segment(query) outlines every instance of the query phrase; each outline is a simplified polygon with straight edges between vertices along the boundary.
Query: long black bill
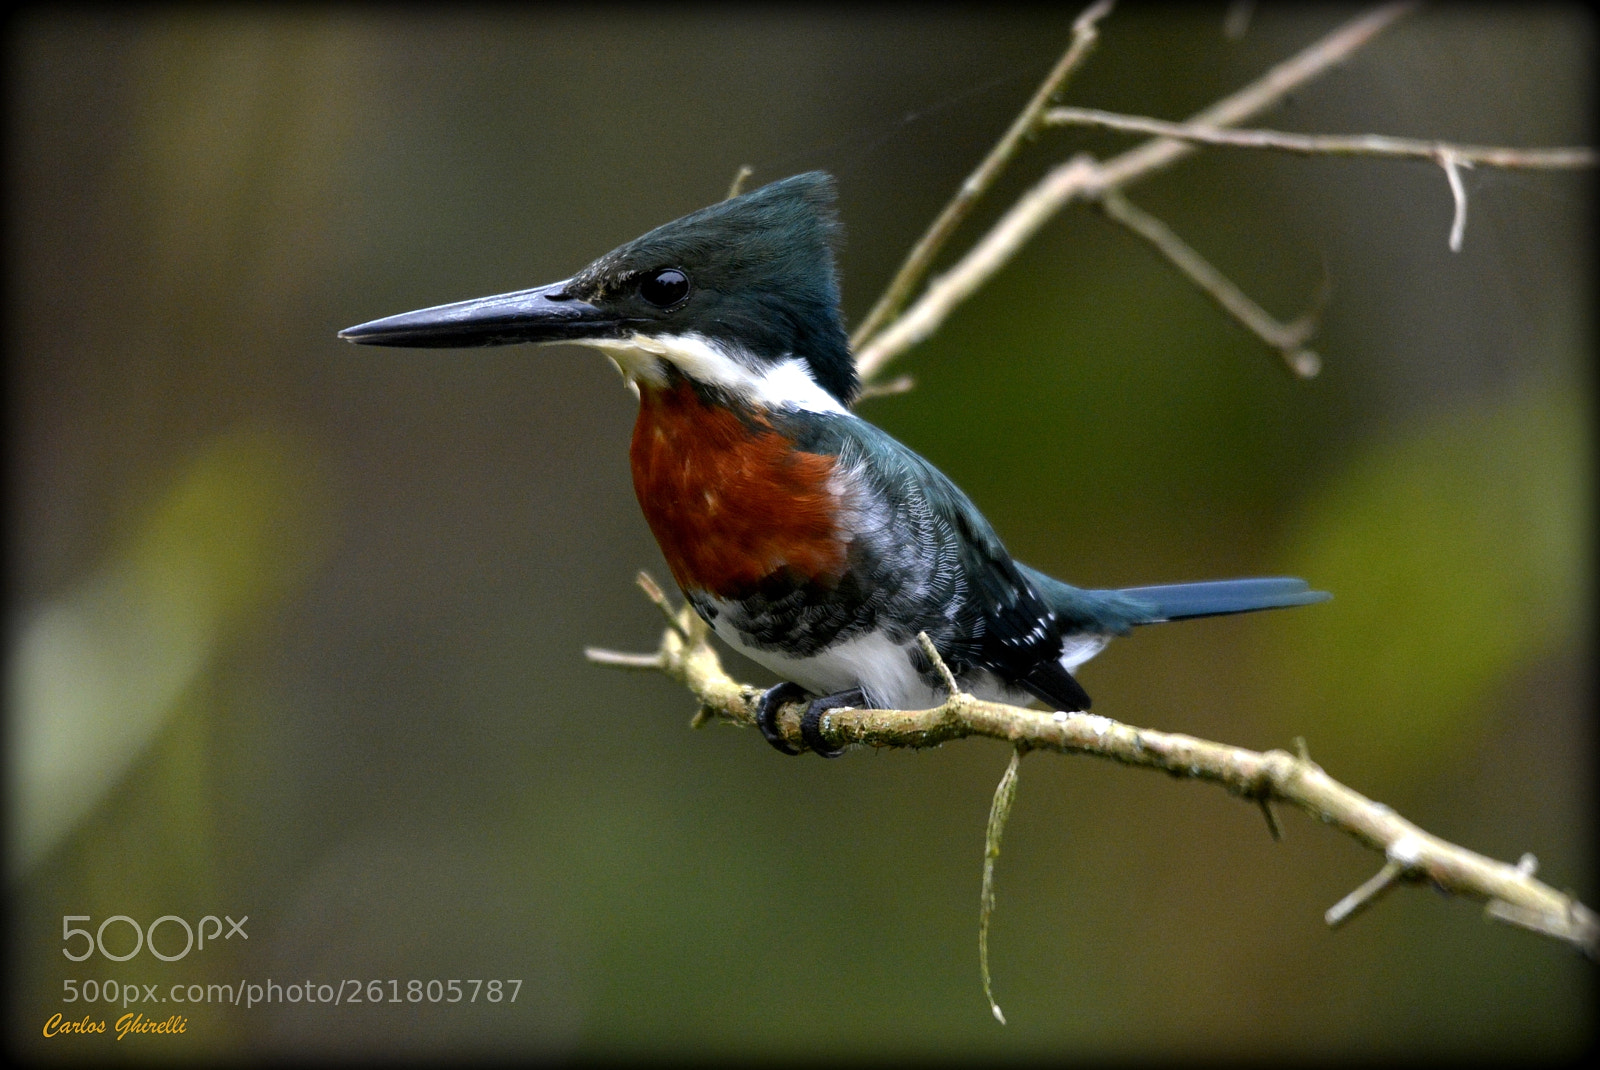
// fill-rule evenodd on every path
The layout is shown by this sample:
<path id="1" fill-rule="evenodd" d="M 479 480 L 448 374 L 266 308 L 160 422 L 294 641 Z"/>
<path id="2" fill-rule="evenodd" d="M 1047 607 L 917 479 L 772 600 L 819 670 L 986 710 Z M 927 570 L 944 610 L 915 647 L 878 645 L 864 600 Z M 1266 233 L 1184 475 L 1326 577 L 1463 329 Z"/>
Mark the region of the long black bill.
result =
<path id="1" fill-rule="evenodd" d="M 599 337 L 622 325 L 620 319 L 564 292 L 571 279 L 539 288 L 451 303 L 374 320 L 339 332 L 339 337 L 353 343 L 400 347 L 466 347 L 501 345 L 525 342 L 555 342 Z"/>

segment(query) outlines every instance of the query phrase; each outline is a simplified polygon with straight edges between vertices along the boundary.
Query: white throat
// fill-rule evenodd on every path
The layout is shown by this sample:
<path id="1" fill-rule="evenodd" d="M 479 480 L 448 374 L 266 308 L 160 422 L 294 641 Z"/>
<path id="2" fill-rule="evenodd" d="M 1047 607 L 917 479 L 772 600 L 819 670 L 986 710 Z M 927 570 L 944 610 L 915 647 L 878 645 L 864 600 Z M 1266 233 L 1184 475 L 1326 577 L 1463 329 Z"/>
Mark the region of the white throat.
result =
<path id="1" fill-rule="evenodd" d="M 636 388 L 640 384 L 662 387 L 667 386 L 669 364 L 687 377 L 767 408 L 786 408 L 848 415 L 848 410 L 812 378 L 804 360 L 793 356 L 772 365 L 749 356 L 743 359 L 729 348 L 698 333 L 649 336 L 637 333 L 626 338 L 586 341 L 579 343 L 603 351 L 619 368 L 627 381 Z"/>

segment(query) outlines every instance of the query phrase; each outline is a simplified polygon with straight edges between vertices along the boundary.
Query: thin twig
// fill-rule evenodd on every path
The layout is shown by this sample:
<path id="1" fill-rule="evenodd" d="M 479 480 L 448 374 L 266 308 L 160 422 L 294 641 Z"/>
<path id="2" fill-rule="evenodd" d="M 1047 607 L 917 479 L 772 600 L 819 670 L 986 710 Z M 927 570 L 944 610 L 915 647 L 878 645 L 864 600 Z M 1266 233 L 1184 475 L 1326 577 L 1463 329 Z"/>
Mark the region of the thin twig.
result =
<path id="1" fill-rule="evenodd" d="M 933 710 L 905 711 L 839 708 L 830 712 L 824 734 L 833 745 L 861 744 L 877 747 L 925 748 L 968 737 L 990 737 L 1035 750 L 1086 754 L 1218 785 L 1243 799 L 1286 802 L 1381 852 L 1410 881 L 1427 881 L 1444 892 L 1486 903 L 1487 915 L 1570 943 L 1592 958 L 1600 958 L 1600 921 L 1584 904 L 1536 879 L 1530 865 L 1501 863 L 1433 836 L 1386 807 L 1333 780 L 1305 754 L 1303 741 L 1297 740 L 1300 757 L 1280 750 L 1259 752 L 1184 735 L 1139 728 L 1093 714 L 1040 711 L 984 701 L 958 691 Z M 678 615 L 684 626 L 664 630 L 658 654 L 661 673 L 687 686 L 700 702 L 697 724 L 713 719 L 753 727 L 761 690 L 729 678 L 710 642 L 709 629 L 688 625 L 685 610 Z M 780 733 L 797 746 L 802 743 L 798 713 L 790 708 L 777 719 Z"/>
<path id="2" fill-rule="evenodd" d="M 947 695 L 954 696 L 960 692 L 960 688 L 953 674 L 941 657 L 930 638 L 925 631 L 919 631 L 917 638 L 919 645 L 938 673 L 947 690 Z"/>
<path id="3" fill-rule="evenodd" d="M 1026 746 L 1018 745 L 1013 751 L 1008 765 L 997 786 L 986 826 L 985 847 L 980 897 L 979 942 L 980 970 L 984 993 L 994 1017 L 1001 1025 L 1006 1024 L 1006 1020 L 993 995 L 988 953 L 988 933 L 995 904 L 995 866 L 1000 854 L 1001 839 L 1014 802 L 1021 760 L 1026 752 Z"/>
<path id="4" fill-rule="evenodd" d="M 669 626 L 677 630 L 685 638 L 689 637 L 681 624 L 678 611 L 673 607 L 659 584 L 646 572 L 642 570 L 636 574 L 635 581 L 651 602 L 658 607 L 668 621 Z"/>
<path id="5" fill-rule="evenodd" d="M 731 182 L 725 199 L 731 199 L 742 193 L 746 182 L 754 173 L 754 169 L 749 165 L 741 165 Z"/>
<path id="6" fill-rule="evenodd" d="M 615 667 L 645 670 L 662 670 L 663 664 L 660 653 L 650 654 L 624 652 L 595 647 L 587 647 L 584 651 L 585 657 L 591 662 Z"/>
<path id="7" fill-rule="evenodd" d="M 1251 331 L 1267 345 L 1278 352 L 1289 369 L 1302 378 L 1313 378 L 1321 368 L 1320 356 L 1302 345 L 1315 331 L 1316 315 L 1308 314 L 1289 324 L 1281 324 L 1162 222 L 1131 203 L 1117 189 L 1108 189 L 1099 200 L 1107 215 L 1149 242 L 1227 313 Z"/>
<path id="8" fill-rule="evenodd" d="M 1462 246 L 1466 222 L 1467 204 L 1467 196 L 1459 171 L 1462 166 L 1471 167 L 1471 163 L 1463 160 L 1452 152 L 1440 152 L 1439 161 L 1444 171 L 1452 195 L 1454 206 L 1453 220 L 1448 240 L 1448 247 L 1453 252 L 1459 252 Z"/>
<path id="9" fill-rule="evenodd" d="M 1074 21 L 1072 39 L 1066 51 L 990 153 L 964 181 L 958 191 L 911 250 L 903 264 L 851 339 L 852 347 L 859 349 L 899 312 L 931 268 L 936 255 L 1013 158 L 1025 140 L 1039 130 L 1046 106 L 1088 55 L 1097 38 L 1096 24 L 1112 10 L 1112 0 L 1097 0 Z"/>
<path id="10" fill-rule="evenodd" d="M 1059 107 L 1046 111 L 1044 121 L 1051 125 L 1092 126 L 1211 145 L 1276 150 L 1309 155 L 1348 155 L 1429 160 L 1438 164 L 1445 173 L 1455 208 L 1448 242 L 1452 253 L 1461 251 L 1466 220 L 1467 194 L 1458 171 L 1478 165 L 1510 169 L 1588 169 L 1600 163 L 1600 154 L 1587 147 L 1533 148 L 1469 145 L 1376 135 L 1307 135 L 1263 129 L 1240 130 L 1187 123 L 1178 123 L 1087 108 Z"/>
<path id="11" fill-rule="evenodd" d="M 1192 143 L 1162 136 L 1102 163 L 1082 154 L 1058 165 L 1019 199 L 952 269 L 932 282 L 915 303 L 857 352 L 857 366 L 863 381 L 870 381 L 886 364 L 936 331 L 951 312 L 981 287 L 1055 213 L 1075 199 L 1100 197 L 1106 189 L 1120 188 L 1163 169 L 1196 150 Z M 1281 100 L 1283 96 L 1348 57 L 1412 8 L 1411 3 L 1387 4 L 1357 17 L 1243 88 L 1190 118 L 1191 126 L 1231 126 L 1243 121 Z"/>
<path id="12" fill-rule="evenodd" d="M 937 331 L 952 310 L 967 299 L 1002 266 L 1056 211 L 1073 197 L 1099 187 L 1101 168 L 1085 156 L 1056 167 L 1041 183 L 1023 195 L 951 271 L 935 279 L 919 299 L 903 315 L 876 335 L 857 355 L 857 368 L 864 382 L 870 383 L 879 370 L 894 358 Z"/>
<path id="13" fill-rule="evenodd" d="M 1387 861 L 1378 873 L 1343 898 L 1325 912 L 1325 922 L 1331 928 L 1336 928 L 1374 903 L 1391 888 L 1404 873 L 1404 867 L 1395 861 Z"/>
<path id="14" fill-rule="evenodd" d="M 1306 155 L 1348 155 L 1418 159 L 1439 162 L 1446 154 L 1462 164 L 1514 169 L 1579 169 L 1597 166 L 1600 157 L 1592 147 L 1531 148 L 1467 145 L 1376 135 L 1309 135 L 1265 129 L 1235 129 L 1193 122 L 1173 122 L 1094 109 L 1064 106 L 1048 109 L 1043 120 L 1050 125 L 1091 126 L 1210 145 L 1277 150 Z"/>
<path id="15" fill-rule="evenodd" d="M 1257 802 L 1266 822 L 1270 835 L 1274 842 L 1282 842 L 1282 832 L 1276 817 L 1272 809 L 1270 801 L 1264 798 L 1259 798 Z"/>
<path id="16" fill-rule="evenodd" d="M 857 395 L 857 401 L 878 397 L 897 395 L 909 392 L 915 387 L 915 378 L 910 375 L 901 375 L 892 379 L 865 385 Z"/>

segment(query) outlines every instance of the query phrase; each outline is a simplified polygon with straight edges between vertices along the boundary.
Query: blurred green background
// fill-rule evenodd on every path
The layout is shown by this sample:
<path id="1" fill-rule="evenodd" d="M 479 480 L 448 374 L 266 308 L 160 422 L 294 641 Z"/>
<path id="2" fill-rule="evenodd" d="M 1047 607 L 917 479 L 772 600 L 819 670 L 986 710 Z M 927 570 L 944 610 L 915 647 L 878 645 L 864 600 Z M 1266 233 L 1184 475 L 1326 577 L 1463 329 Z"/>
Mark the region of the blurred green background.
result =
<path id="1" fill-rule="evenodd" d="M 7 23 L 8 917 L 6 1044 L 26 1057 L 258 1057 L 271 1054 L 1166 1056 L 1565 1055 L 1593 1041 L 1594 970 L 1564 945 L 1483 921 L 1478 907 L 1407 888 L 1334 934 L 1321 912 L 1378 868 L 1378 857 L 1291 811 L 1275 845 L 1255 809 L 1212 788 L 1082 759 L 1030 757 L 1005 845 L 991 952 L 1006 1028 L 991 1021 L 977 980 L 976 923 L 984 819 L 1007 749 L 975 740 L 929 752 L 784 759 L 749 731 L 687 728 L 693 700 L 669 681 L 587 665 L 584 645 L 653 649 L 660 618 L 631 585 L 639 567 L 667 576 L 632 497 L 625 452 L 634 406 L 605 362 L 582 350 L 381 351 L 343 345 L 336 330 L 383 314 L 560 279 L 620 241 L 720 197 L 742 163 L 762 182 L 820 166 L 840 179 L 846 315 L 858 322 L 908 246 L 1064 49 L 1075 8 L 571 8 L 31 8 Z M 1473 169 L 1465 250 L 1450 254 L 1448 187 L 1433 165 L 1209 151 L 1130 191 L 1273 311 L 1292 319 L 1329 278 L 1321 378 L 1299 383 L 1137 240 L 1083 209 L 1057 219 L 934 339 L 899 362 L 918 388 L 861 410 L 948 472 L 981 505 L 1018 557 L 1077 584 L 1105 586 L 1288 572 L 1336 593 L 1329 606 L 1141 631 L 1082 670 L 1097 713 L 1263 749 L 1302 737 L 1329 772 L 1440 835 L 1507 861 L 1533 851 L 1545 879 L 1594 903 L 1592 525 L 1592 178 Z M 1282 128 L 1532 145 L 1583 144 L 1593 131 L 1594 21 L 1585 8 L 1444 6 L 1414 14 L 1262 121 Z M 1261 6 L 1242 39 L 1223 34 L 1224 6 L 1118 9 L 1066 102 L 1178 119 L 1246 82 L 1357 10 Z M 41 1038 L 49 1014 L 123 1013 L 61 1002 L 66 978 L 145 984 L 520 977 L 517 1003 L 130 1007 L 191 1020 L 182 1038 Z M 248 933 L 175 962 L 62 959 L 61 917 L 249 915 Z M 1109 135 L 1057 132 L 1031 146 L 966 236 L 1068 152 L 1132 144 Z"/>

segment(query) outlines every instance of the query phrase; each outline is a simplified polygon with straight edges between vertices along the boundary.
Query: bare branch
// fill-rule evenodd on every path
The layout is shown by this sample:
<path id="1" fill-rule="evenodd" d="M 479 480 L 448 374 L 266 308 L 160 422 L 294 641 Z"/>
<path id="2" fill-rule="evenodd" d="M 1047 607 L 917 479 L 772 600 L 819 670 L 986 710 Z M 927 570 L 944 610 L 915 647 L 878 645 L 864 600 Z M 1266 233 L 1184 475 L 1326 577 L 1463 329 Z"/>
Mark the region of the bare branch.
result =
<path id="1" fill-rule="evenodd" d="M 1316 310 L 1289 324 L 1280 324 L 1230 280 L 1159 220 L 1133 205 L 1118 190 L 1110 189 L 1099 201 L 1106 214 L 1152 244 L 1224 310 L 1279 353 L 1290 370 L 1302 378 L 1313 378 L 1321 368 L 1320 356 L 1302 346 L 1316 328 Z"/>
<path id="2" fill-rule="evenodd" d="M 1108 189 L 1122 187 L 1165 168 L 1195 150 L 1195 144 L 1163 136 L 1101 163 L 1084 154 L 1056 166 L 1000 219 L 951 270 L 933 281 L 919 299 L 899 318 L 876 334 L 857 354 L 857 366 L 864 381 L 869 381 L 886 364 L 936 331 L 952 311 L 981 287 L 1046 221 L 1072 200 L 1098 198 Z M 1410 3 L 1383 5 L 1349 22 L 1237 92 L 1206 108 L 1188 121 L 1193 126 L 1232 126 L 1277 103 L 1283 96 L 1348 57 L 1413 7 Z"/>
<path id="3" fill-rule="evenodd" d="M 1417 6 L 1416 0 L 1383 4 L 1350 21 L 1296 55 L 1272 68 L 1261 78 L 1198 113 L 1189 120 L 1191 124 L 1232 127 L 1269 108 L 1298 87 L 1321 75 L 1366 45 L 1374 37 Z M 1193 150 L 1163 138 L 1115 158 L 1106 167 L 1116 185 L 1120 185 Z"/>
<path id="4" fill-rule="evenodd" d="M 1600 154 L 1588 147 L 1537 148 L 1528 149 L 1456 144 L 1376 135 L 1308 135 L 1261 129 L 1240 130 L 1188 123 L 1177 123 L 1086 108 L 1058 107 L 1045 112 L 1044 121 L 1051 125 L 1091 126 L 1212 145 L 1278 150 L 1307 155 L 1351 155 L 1432 160 L 1444 170 L 1453 199 L 1454 213 L 1449 239 L 1451 252 L 1461 251 L 1466 219 L 1467 195 L 1458 170 L 1479 165 L 1511 169 L 1575 169 L 1595 167 L 1600 161 Z"/>
<path id="5" fill-rule="evenodd" d="M 971 174 L 915 246 L 851 340 L 852 347 L 859 349 L 902 309 L 913 291 L 931 268 L 936 255 L 983 195 L 1000 175 L 1026 139 L 1040 129 L 1043 111 L 1087 56 L 1097 39 L 1096 24 L 1112 10 L 1112 0 L 1097 0 L 1074 21 L 1072 39 L 1066 51 L 1009 128 L 986 157 Z"/>
<path id="6" fill-rule="evenodd" d="M 1041 711 L 983 701 L 957 690 L 938 708 L 914 711 L 839 708 L 830 712 L 823 733 L 833 745 L 862 744 L 877 747 L 923 748 L 973 736 L 996 738 L 1027 749 L 1092 755 L 1185 778 L 1214 783 L 1252 802 L 1281 800 L 1383 853 L 1397 871 L 1383 883 L 1425 881 L 1447 893 L 1485 903 L 1488 916 L 1571 943 L 1592 958 L 1600 958 L 1600 921 L 1585 905 L 1537 880 L 1526 860 L 1517 866 L 1490 859 L 1425 832 L 1390 809 L 1332 779 L 1302 752 L 1300 758 L 1281 750 L 1259 752 L 1184 735 L 1134 727 L 1100 715 Z M 694 724 L 720 720 L 752 728 L 761 691 L 728 677 L 704 627 L 693 629 L 689 640 L 677 626 L 665 630 L 657 656 L 662 673 L 688 687 L 701 703 Z M 801 745 L 799 704 L 791 704 L 778 718 L 778 730 L 795 745 Z M 1338 924 L 1379 894 L 1375 881 L 1372 890 L 1356 892 L 1330 923 Z"/>
<path id="7" fill-rule="evenodd" d="M 1600 164 L 1600 156 L 1590 147 L 1526 148 L 1468 145 L 1376 135 L 1308 135 L 1264 129 L 1233 129 L 1193 122 L 1179 123 L 1088 108 L 1056 107 L 1045 112 L 1044 121 L 1051 125 L 1090 126 L 1211 145 L 1275 150 L 1304 155 L 1364 156 L 1419 159 L 1440 162 L 1448 155 L 1461 164 L 1511 169 L 1583 169 Z"/>

